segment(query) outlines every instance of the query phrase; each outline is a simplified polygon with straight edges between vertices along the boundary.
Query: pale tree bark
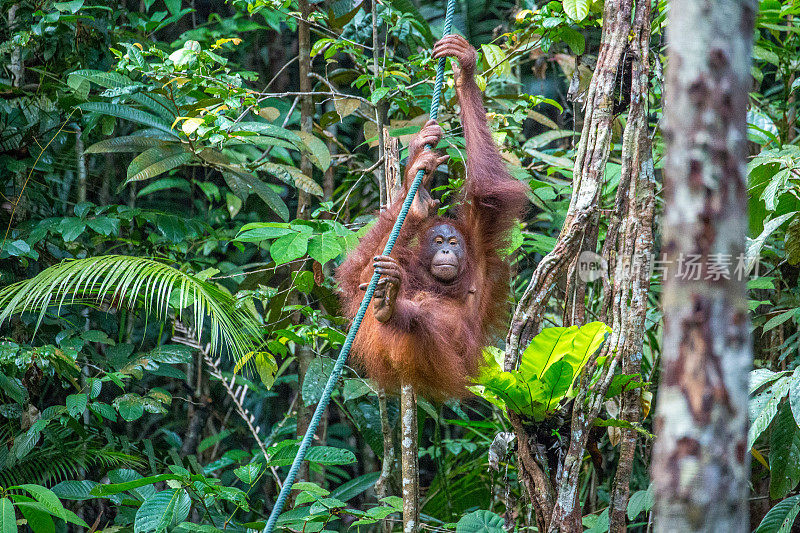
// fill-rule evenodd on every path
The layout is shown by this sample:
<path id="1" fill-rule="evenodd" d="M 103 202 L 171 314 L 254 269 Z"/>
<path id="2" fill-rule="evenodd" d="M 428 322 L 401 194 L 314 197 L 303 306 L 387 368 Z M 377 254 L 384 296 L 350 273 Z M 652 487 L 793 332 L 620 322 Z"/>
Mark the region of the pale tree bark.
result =
<path id="1" fill-rule="evenodd" d="M 378 393 L 379 407 L 383 440 L 383 455 L 380 475 L 375 485 L 376 496 L 379 500 L 391 494 L 390 490 L 396 477 L 398 463 L 395 451 L 395 432 L 390 423 L 385 389 L 380 389 Z M 382 133 L 385 148 L 384 175 L 386 179 L 387 204 L 391 204 L 402 192 L 400 168 L 400 158 L 399 139 L 390 136 L 388 128 L 384 127 Z M 392 522 L 388 519 L 384 519 L 381 528 L 384 533 L 390 533 L 392 529 Z M 414 421 L 416 425 L 416 416 Z M 382 205 L 382 209 L 386 207 Z"/>
<path id="2" fill-rule="evenodd" d="M 750 459 L 747 446 L 748 372 L 753 362 L 745 274 L 733 268 L 725 275 L 715 275 L 715 267 L 735 265 L 744 252 L 747 226 L 746 133 L 746 112 L 751 81 L 750 62 L 756 4 L 749 0 L 675 1 L 671 4 L 667 31 L 668 59 L 664 115 L 665 158 L 664 173 L 665 206 L 663 250 L 667 267 L 662 298 L 664 322 L 661 382 L 658 391 L 652 474 L 656 492 L 655 531 L 708 531 L 743 532 L 749 530 L 747 497 Z M 690 256 L 703 266 L 698 272 L 678 269 Z"/>
<path id="3" fill-rule="evenodd" d="M 414 533 L 420 530 L 419 515 L 419 485 L 417 407 L 416 395 L 412 385 L 402 385 L 400 399 L 401 438 L 402 489 L 403 511 L 403 533 Z"/>
<path id="4" fill-rule="evenodd" d="M 378 32 L 379 22 L 377 12 L 377 0 L 371 0 L 372 35 L 373 69 L 373 73 L 377 85 L 377 80 L 382 80 L 382 75 L 379 79 L 379 74 L 382 70 L 380 64 L 380 59 L 382 54 Z M 382 134 L 388 111 L 386 103 L 381 100 L 375 108 L 375 114 L 378 136 L 378 156 L 377 161 L 381 161 L 384 157 L 385 149 L 385 138 Z M 379 165 L 375 170 L 375 176 L 379 186 L 379 200 L 381 208 L 388 205 L 388 196 L 384 169 Z M 376 84 L 373 90 L 378 88 Z"/>
<path id="5" fill-rule="evenodd" d="M 580 143 L 577 149 L 573 176 L 573 192 L 564 225 L 554 248 L 538 265 L 516 309 L 507 339 L 505 370 L 514 371 L 519 363 L 519 354 L 540 330 L 556 281 L 565 277 L 583 247 L 594 248 L 596 220 L 605 167 L 609 155 L 612 131 L 614 95 L 619 80 L 618 76 L 631 29 L 632 0 L 607 0 L 604 9 L 602 40 L 596 68 L 587 94 L 585 116 Z M 615 328 L 599 355 L 610 356 L 609 361 L 600 371 L 599 378 L 589 391 L 588 380 L 596 370 L 597 354 L 590 360 L 578 386 L 578 392 L 573 404 L 569 431 L 561 432 L 568 437 L 568 447 L 562 463 L 554 469 L 549 463 L 545 446 L 538 438 L 535 425 L 526 425 L 523 418 L 509 410 L 509 415 L 517 437 L 518 445 L 517 454 L 520 479 L 532 501 L 539 531 L 581 532 L 582 511 L 579 498 L 580 476 L 590 430 L 602 406 L 605 394 L 619 362 L 617 348 L 626 340 L 621 325 L 627 300 L 618 289 Z M 584 290 L 575 290 L 568 283 L 566 292 L 577 312 L 567 312 L 566 322 L 582 322 Z M 630 170 L 638 176 L 641 170 L 637 165 Z M 630 283 L 623 290 L 630 292 Z"/>
<path id="6" fill-rule="evenodd" d="M 627 304 L 624 312 L 615 313 L 613 327 L 624 331 L 617 349 L 622 373 L 626 375 L 638 375 L 641 370 L 648 293 L 650 285 L 650 268 L 653 249 L 653 228 L 655 208 L 655 184 L 653 158 L 648 126 L 649 48 L 652 6 L 650 0 L 641 0 L 636 3 L 631 41 L 628 52 L 631 68 L 630 105 L 623 139 L 621 177 L 614 216 L 608 230 L 602 253 L 613 273 L 613 290 L 605 292 L 611 295 L 614 305 L 608 306 L 615 310 Z M 629 428 L 619 428 L 621 433 L 617 469 L 612 488 L 609 515 L 611 533 L 621 533 L 627 530 L 627 506 L 630 494 L 630 482 L 638 437 L 637 430 Z M 619 418 L 633 425 L 640 424 L 642 416 L 642 391 L 638 387 L 620 394 L 621 410 Z"/>

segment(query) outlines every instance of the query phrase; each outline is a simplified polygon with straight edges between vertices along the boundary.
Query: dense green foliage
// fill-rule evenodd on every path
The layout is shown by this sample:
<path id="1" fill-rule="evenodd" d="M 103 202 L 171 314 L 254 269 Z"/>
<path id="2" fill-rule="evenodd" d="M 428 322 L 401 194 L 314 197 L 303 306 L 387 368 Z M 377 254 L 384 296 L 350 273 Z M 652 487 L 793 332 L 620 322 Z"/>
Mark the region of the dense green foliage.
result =
<path id="1" fill-rule="evenodd" d="M 0 0 L 4 23 L 0 55 L 0 218 L 3 230 L 0 266 L 0 531 L 134 531 L 250 531 L 261 529 L 297 447 L 297 421 L 318 399 L 346 330 L 331 274 L 380 205 L 375 173 L 381 124 L 403 145 L 425 122 L 432 86 L 431 46 L 441 32 L 444 2 L 386 0 L 377 5 L 374 22 L 369 4 L 345 0 L 316 1 L 311 14 L 312 131 L 302 128 L 298 73 L 298 6 L 294 0 L 175 0 L 43 2 Z M 753 521 L 759 532 L 788 531 L 800 508 L 800 285 L 800 185 L 797 110 L 800 3 L 763 0 L 758 13 L 749 127 L 751 309 L 755 312 L 756 366 L 752 379 Z M 460 1 L 454 26 L 480 50 L 479 71 L 493 132 L 513 175 L 530 185 L 531 211 L 513 236 L 514 297 L 518 297 L 537 261 L 552 248 L 568 205 L 583 96 L 599 49 L 602 2 Z M 547 329 L 525 351 L 519 372 L 504 373 L 491 347 L 473 399 L 439 406 L 419 399 L 423 523 L 465 531 L 502 531 L 502 526 L 531 527 L 530 503 L 518 481 L 514 453 L 494 449 L 495 436 L 509 430 L 507 407 L 533 418 L 558 454 L 575 379 L 608 330 L 596 321 L 579 330 Z M 373 528 L 387 516 L 396 526 L 401 504 L 396 478 L 386 498 L 374 494 L 384 443 L 375 387 L 349 368 L 334 394 L 322 438 L 309 452 L 311 472 L 278 525 L 305 532 Z M 644 529 L 652 503 L 647 466 L 651 444 L 649 406 L 659 355 L 658 272 L 654 272 L 642 374 L 614 377 L 603 419 L 596 422 L 597 461 L 585 460 L 584 525 L 592 532 L 607 531 L 609 492 L 616 462 L 618 427 L 635 427 L 642 436 L 633 467 L 630 527 Z M 449 162 L 434 180 L 444 204 L 463 183 L 465 152 L 450 71 L 440 115 Z M 654 12 L 650 118 L 657 168 L 661 157 L 660 119 L 665 1 Z M 627 387 L 645 388 L 645 420 L 634 424 L 617 419 L 613 398 Z M 612 208 L 620 171 L 617 128 L 601 204 Z M 615 128 L 626 122 L 623 95 L 615 104 Z M 587 316 L 598 316 L 601 303 L 589 289 Z M 389 425 L 398 426 L 398 403 L 389 398 Z M 546 319 L 560 327 L 560 311 Z M 577 102 L 566 97 L 577 86 Z"/>

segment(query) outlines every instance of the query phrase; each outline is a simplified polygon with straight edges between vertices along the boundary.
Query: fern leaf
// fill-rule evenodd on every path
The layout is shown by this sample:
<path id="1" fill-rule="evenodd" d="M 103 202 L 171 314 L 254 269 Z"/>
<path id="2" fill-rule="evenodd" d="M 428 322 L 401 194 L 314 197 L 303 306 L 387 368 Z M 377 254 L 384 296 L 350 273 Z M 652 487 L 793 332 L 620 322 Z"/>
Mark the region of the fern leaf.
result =
<path id="1" fill-rule="evenodd" d="M 166 264 L 140 257 L 110 255 L 65 261 L 48 268 L 31 278 L 0 289 L 0 325 L 12 315 L 25 311 L 39 312 L 36 328 L 40 325 L 48 309 L 74 304 L 100 306 L 111 303 L 118 306 L 140 307 L 162 319 L 167 319 L 171 310 L 180 318 L 187 308 L 191 308 L 194 330 L 201 336 L 206 316 L 210 321 L 210 334 L 212 349 L 217 352 L 229 351 L 237 360 L 252 350 L 260 343 L 260 326 L 253 317 L 236 308 L 233 298 L 214 284 L 197 278 Z"/>

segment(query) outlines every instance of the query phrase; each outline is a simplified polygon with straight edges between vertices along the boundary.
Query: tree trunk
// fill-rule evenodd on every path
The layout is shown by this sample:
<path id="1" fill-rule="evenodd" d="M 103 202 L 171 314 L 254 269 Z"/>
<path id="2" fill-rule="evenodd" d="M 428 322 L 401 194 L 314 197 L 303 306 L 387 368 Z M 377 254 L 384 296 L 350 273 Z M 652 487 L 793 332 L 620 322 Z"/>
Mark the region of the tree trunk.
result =
<path id="1" fill-rule="evenodd" d="M 595 234 L 593 229 L 602 187 L 604 171 L 610 150 L 614 97 L 623 53 L 627 47 L 631 26 L 632 0 L 607 0 L 604 9 L 602 42 L 596 68 L 588 92 L 584 124 L 574 166 L 573 193 L 562 231 L 554 248 L 538 265 L 516 309 L 507 339 L 505 363 L 505 371 L 514 371 L 519 363 L 519 354 L 540 330 L 552 291 L 557 281 L 565 276 L 586 242 L 587 247 Z M 511 418 L 518 441 L 517 456 L 521 481 L 531 498 L 539 531 L 582 531 L 579 495 L 579 480 L 590 429 L 600 409 L 618 361 L 613 351 L 622 340 L 617 329 L 606 342 L 601 355 L 608 356 L 610 362 L 602 370 L 600 378 L 590 392 L 586 376 L 592 376 L 596 367 L 597 354 L 590 360 L 578 387 L 570 423 L 568 449 L 557 475 L 548 472 L 547 460 L 539 450 L 543 449 L 534 432 L 515 414 Z M 582 321 L 582 301 L 576 308 L 576 313 L 568 312 L 569 318 Z M 582 299 L 584 292 L 567 286 L 566 294 Z"/>
<path id="2" fill-rule="evenodd" d="M 749 530 L 747 500 L 750 459 L 747 447 L 748 377 L 752 356 L 745 273 L 724 270 L 743 258 L 746 232 L 747 183 L 745 173 L 747 100 L 751 83 L 750 64 L 755 7 L 751 1 L 715 0 L 704 2 L 677 0 L 670 5 L 668 30 L 669 58 L 665 92 L 664 133 L 666 148 L 664 172 L 665 205 L 663 250 L 666 267 L 662 303 L 664 316 L 663 363 L 655 424 L 656 435 L 652 471 L 656 494 L 656 531 L 708 531 L 743 532 Z M 702 267 L 697 270 L 680 269 L 687 257 Z"/>
<path id="3" fill-rule="evenodd" d="M 618 314 L 619 325 L 625 333 L 618 349 L 622 374 L 635 375 L 641 373 L 641 367 L 648 293 L 650 285 L 650 260 L 653 250 L 653 228 L 655 208 L 655 185 L 652 150 L 648 128 L 649 48 L 652 6 L 650 0 L 640 0 L 636 4 L 632 34 L 629 50 L 631 77 L 630 103 L 622 149 L 621 183 L 618 190 L 616 214 L 607 234 L 603 255 L 614 274 L 614 288 L 610 295 L 620 294 L 628 302 L 627 312 Z M 626 515 L 630 492 L 630 482 L 638 437 L 637 430 L 629 428 L 620 428 L 621 437 L 617 469 L 612 488 L 609 515 L 609 533 L 624 533 L 627 529 Z M 635 388 L 622 393 L 620 419 L 635 425 L 640 423 L 642 418 L 642 389 Z M 619 265 L 619 269 L 612 270 L 612 265 Z M 628 205 L 622 206 L 622 200 L 626 200 Z"/>
<path id="4" fill-rule="evenodd" d="M 298 24 L 299 83 L 300 93 L 311 93 L 310 27 L 308 21 L 311 11 L 308 0 L 299 0 L 299 6 L 301 13 L 301 18 Z M 302 397 L 302 384 L 310 364 L 314 357 L 311 347 L 304 345 L 298 345 L 296 352 L 298 364 L 298 394 L 301 400 L 297 402 L 297 438 L 303 438 L 309 426 L 314 409 L 313 405 L 307 406 Z M 301 116 L 300 121 L 300 129 L 310 135 L 313 130 L 314 105 L 312 96 L 306 94 L 301 96 L 300 105 Z M 298 201 L 296 213 L 296 218 L 304 220 L 309 218 L 310 197 L 308 193 L 298 188 Z M 304 152 L 301 158 L 300 170 L 308 177 L 312 177 L 313 166 L 308 156 Z M 309 462 L 304 462 L 299 470 L 296 481 L 305 481 L 309 479 Z M 297 292 L 293 292 L 292 299 L 295 304 L 300 303 Z M 299 323 L 303 317 L 299 312 L 295 314 L 294 320 Z"/>
<path id="5" fill-rule="evenodd" d="M 403 524 L 403 533 L 414 533 L 420 530 L 419 515 L 419 474 L 418 461 L 417 408 L 416 397 L 413 387 L 409 385 L 402 385 L 400 398 L 401 410 L 401 452 L 402 474 Z"/>

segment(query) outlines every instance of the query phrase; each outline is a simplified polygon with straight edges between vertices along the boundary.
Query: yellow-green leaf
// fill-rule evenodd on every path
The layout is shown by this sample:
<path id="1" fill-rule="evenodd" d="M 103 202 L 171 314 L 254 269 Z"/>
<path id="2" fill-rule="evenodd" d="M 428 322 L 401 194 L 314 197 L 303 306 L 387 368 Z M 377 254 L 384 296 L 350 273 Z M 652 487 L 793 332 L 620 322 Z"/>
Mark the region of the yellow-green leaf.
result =
<path id="1" fill-rule="evenodd" d="M 331 163 L 331 155 L 327 147 L 323 141 L 312 134 L 304 131 L 296 132 L 300 137 L 306 150 L 305 150 L 314 165 L 324 172 L 324 171 L 328 169 Z"/>
<path id="2" fill-rule="evenodd" d="M 199 126 L 203 123 L 203 119 L 198 117 L 193 117 L 185 120 L 181 126 L 182 131 L 188 136 L 195 132 Z"/>
<path id="3" fill-rule="evenodd" d="M 590 0 L 562 0 L 563 7 L 566 14 L 572 19 L 577 22 L 581 21 L 588 15 L 590 4 Z"/>
<path id="4" fill-rule="evenodd" d="M 510 63 L 507 59 L 505 54 L 499 46 L 491 44 L 483 44 L 481 48 L 485 59 L 488 64 L 489 68 L 493 70 L 499 76 L 506 76 L 510 74 Z"/>

